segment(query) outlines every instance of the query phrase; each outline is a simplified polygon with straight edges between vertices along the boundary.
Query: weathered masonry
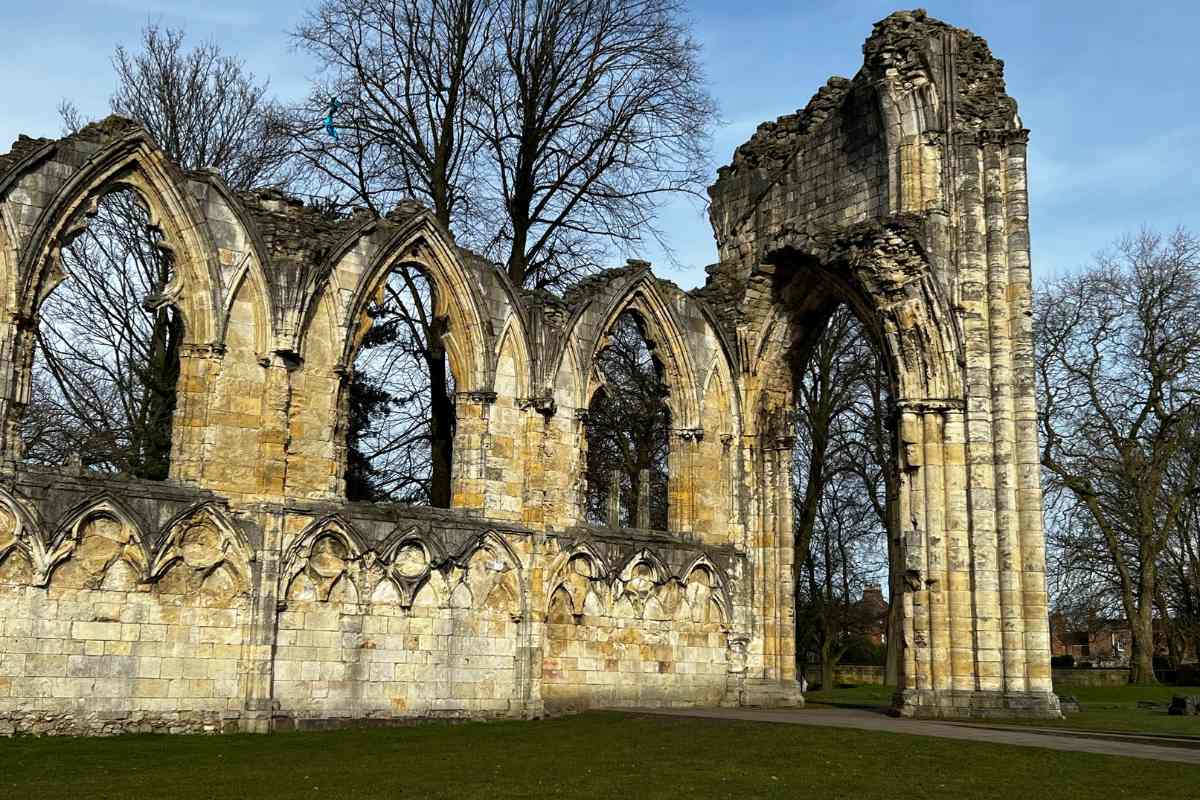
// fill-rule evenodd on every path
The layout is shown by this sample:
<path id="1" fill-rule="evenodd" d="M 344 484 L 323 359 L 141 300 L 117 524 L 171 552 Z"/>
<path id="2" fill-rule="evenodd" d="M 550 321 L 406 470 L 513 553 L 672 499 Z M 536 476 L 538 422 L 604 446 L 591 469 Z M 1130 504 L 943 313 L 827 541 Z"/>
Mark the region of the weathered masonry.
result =
<path id="1" fill-rule="evenodd" d="M 827 314 L 844 301 L 858 313 L 890 364 L 903 484 L 896 534 L 902 541 L 904 639 L 899 709 L 910 715 L 1058 714 L 1050 677 L 1031 341 L 1025 130 L 984 40 L 912 11 L 884 19 L 866 41 L 864 68 L 851 80 L 832 78 L 801 112 L 764 125 L 719 174 L 710 211 L 721 258 L 703 289 L 685 293 L 636 263 L 591 279 L 561 299 L 513 288 L 500 270 L 462 251 L 419 206 L 334 221 L 272 192 L 233 194 L 213 174 L 180 172 L 137 125 L 114 117 L 59 141 L 21 139 L 0 164 L 0 451 L 0 731 L 113 732 L 132 730 L 262 730 L 339 719 L 488 715 L 523 716 L 592 705 L 796 704 L 789 418 L 794 375 Z M 23 466 L 19 438 L 40 303 L 62 278 L 59 254 L 101 196 L 131 188 L 144 199 L 177 271 L 156 301 L 175 304 L 187 323 L 168 481 L 153 482 Z M 397 263 L 419 264 L 431 280 L 458 396 L 452 509 L 445 511 L 344 501 L 346 386 L 370 296 Z M 608 530 L 582 524 L 585 428 L 581 417 L 599 383 L 592 360 L 619 314 L 640 316 L 670 388 L 669 531 Z"/>

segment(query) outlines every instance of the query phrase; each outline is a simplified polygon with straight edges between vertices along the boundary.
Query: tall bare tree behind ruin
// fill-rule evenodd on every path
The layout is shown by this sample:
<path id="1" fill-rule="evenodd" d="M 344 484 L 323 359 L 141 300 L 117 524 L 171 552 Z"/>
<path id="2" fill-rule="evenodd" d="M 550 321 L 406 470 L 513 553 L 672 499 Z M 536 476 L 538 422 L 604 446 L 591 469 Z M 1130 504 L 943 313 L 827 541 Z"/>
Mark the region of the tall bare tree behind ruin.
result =
<path id="1" fill-rule="evenodd" d="M 269 83 L 248 71 L 243 60 L 223 52 L 219 45 L 209 40 L 187 50 L 185 31 L 151 24 L 144 27 L 136 52 L 118 44 L 111 60 L 117 84 L 109 102 L 109 112 L 130 118 L 144 126 L 169 159 L 186 170 L 213 169 L 234 189 L 241 190 L 266 186 L 287 187 L 293 180 L 288 140 L 273 122 L 279 114 L 269 92 Z M 68 133 L 84 125 L 84 114 L 69 100 L 59 107 Z"/>
<path id="2" fill-rule="evenodd" d="M 165 284 L 171 273 L 170 257 L 158 247 L 145 206 L 132 190 L 114 192 L 101 199 L 86 230 L 61 251 L 62 265 L 68 279 L 41 304 L 30 404 L 22 423 L 26 459 L 48 465 L 61 464 L 77 456 L 84 466 L 154 479 L 166 478 L 169 463 L 171 426 L 183 329 L 180 314 L 166 306 L 147 308 L 142 302 Z"/>
<path id="3" fill-rule="evenodd" d="M 426 316 L 434 301 L 432 285 L 425 274 L 412 268 L 390 272 L 379 296 L 366 311 L 371 321 L 354 363 L 355 373 L 350 395 L 349 458 L 347 473 L 347 495 L 352 499 L 383 501 L 387 500 L 426 505 L 449 505 L 449 496 L 438 497 L 433 484 L 443 468 L 448 471 L 450 466 L 430 463 L 439 450 L 431 445 L 441 434 L 432 423 L 453 416 L 453 408 L 434 411 L 433 402 L 448 402 L 453 392 L 453 376 L 444 370 L 447 362 L 440 335 L 435 335 L 445 323 Z M 448 387 L 441 396 L 429 391 L 430 383 Z M 413 369 L 414 362 L 425 368 Z"/>
<path id="4" fill-rule="evenodd" d="M 183 321 L 177 311 L 166 304 L 145 305 L 167 285 L 172 267 L 169 256 L 156 245 L 161 238 L 143 203 L 132 190 L 112 193 L 101 199 L 84 232 L 64 248 L 62 265 L 67 277 L 41 307 L 30 404 L 23 419 L 26 458 L 51 465 L 77 456 L 87 466 L 153 478 L 167 477 Z M 112 59 L 117 84 L 109 104 L 111 112 L 130 117 L 145 127 L 170 159 L 185 169 L 213 168 L 235 189 L 289 181 L 289 154 L 283 140 L 269 132 L 272 103 L 262 82 L 211 41 L 186 50 L 183 31 L 147 25 L 136 52 L 118 45 Z M 74 133 L 86 123 L 82 112 L 66 100 L 60 108 L 66 133 Z"/>
<path id="5" fill-rule="evenodd" d="M 1076 582 L 1104 587 L 1129 621 L 1132 634 L 1131 683 L 1153 682 L 1154 618 L 1163 552 L 1185 524 L 1200 490 L 1200 266 L 1200 239 L 1182 229 L 1166 237 L 1147 230 L 1122 240 L 1082 272 L 1047 286 L 1035 303 L 1036 358 L 1041 399 L 1039 417 L 1047 496 L 1062 508 L 1060 523 L 1047 533 Z"/>
<path id="6" fill-rule="evenodd" d="M 888 379 L 881 356 L 848 306 L 841 306 L 833 313 L 796 381 L 795 441 L 792 466 L 794 554 L 796 577 L 798 646 L 819 653 L 825 687 L 830 685 L 833 667 L 848 649 L 859 643 L 880 623 L 859 601 L 864 585 L 896 571 L 888 568 L 895 548 L 890 536 L 898 493 Z M 897 647 L 896 591 L 892 592 L 886 628 L 889 660 Z M 887 676 L 895 681 L 894 669 Z"/>
<path id="7" fill-rule="evenodd" d="M 1156 611 L 1165 624 L 1164 632 L 1171 664 L 1176 668 L 1189 657 L 1200 657 L 1200 496 L 1189 498 L 1182 515 L 1182 520 L 1173 532 L 1160 558 L 1158 567 L 1159 585 L 1155 601 Z"/>
<path id="8" fill-rule="evenodd" d="M 701 193 L 707 177 L 708 146 L 716 109 L 706 90 L 697 50 L 675 0 L 326 0 L 295 31 L 296 44 L 320 65 L 319 82 L 310 97 L 277 121 L 293 138 L 293 152 L 317 177 L 311 190 L 382 213 L 405 196 L 423 201 L 459 241 L 501 264 L 515 285 L 558 290 L 601 266 L 610 253 L 658 235 L 653 214 L 671 193 Z M 432 493 L 435 505 L 448 503 L 454 409 L 441 382 L 432 382 Z M 328 136 L 322 121 L 334 97 L 340 106 L 334 116 L 338 139 Z M 414 360 L 394 367 L 448 374 L 448 370 Z"/>
<path id="9" fill-rule="evenodd" d="M 638 320 L 631 312 L 619 316 L 597 358 L 597 368 L 604 381 L 589 407 L 586 420 L 587 446 L 585 515 L 592 524 L 609 525 L 609 506 L 615 475 L 619 497 L 618 524 L 636 528 L 642 491 L 650 492 L 645 504 L 649 512 L 648 524 L 651 529 L 666 530 L 668 520 L 668 463 L 671 429 L 671 416 L 665 401 L 668 389 L 662 378 L 662 369 L 648 345 Z M 641 483 L 643 472 L 647 478 L 646 484 Z"/>

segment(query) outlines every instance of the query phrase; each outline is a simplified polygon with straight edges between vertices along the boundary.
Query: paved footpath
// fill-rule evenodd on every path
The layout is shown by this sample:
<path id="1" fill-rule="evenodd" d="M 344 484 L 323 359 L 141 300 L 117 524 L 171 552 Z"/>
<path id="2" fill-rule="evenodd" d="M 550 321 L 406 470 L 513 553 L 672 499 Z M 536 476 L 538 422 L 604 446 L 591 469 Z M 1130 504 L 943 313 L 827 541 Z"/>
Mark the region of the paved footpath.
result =
<path id="1" fill-rule="evenodd" d="M 673 716 L 824 726 L 994 743 L 1157 760 L 1200 765 L 1200 742 L 1187 743 L 1176 739 L 1180 746 L 1134 742 L 1092 734 L 1046 733 L 1012 727 L 986 727 L 981 725 L 896 718 L 868 710 L 815 708 L 791 709 L 716 708 L 712 709 L 657 709 L 619 709 L 628 712 Z"/>

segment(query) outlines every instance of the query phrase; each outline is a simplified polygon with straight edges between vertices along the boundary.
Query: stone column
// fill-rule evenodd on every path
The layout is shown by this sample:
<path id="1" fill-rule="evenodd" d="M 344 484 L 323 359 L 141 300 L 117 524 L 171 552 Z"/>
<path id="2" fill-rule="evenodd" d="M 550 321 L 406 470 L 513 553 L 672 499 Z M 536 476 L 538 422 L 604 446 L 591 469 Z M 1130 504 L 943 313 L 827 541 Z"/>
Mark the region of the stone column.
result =
<path id="1" fill-rule="evenodd" d="M 277 632 L 279 575 L 285 513 L 282 506 L 262 506 L 254 516 L 262 525 L 262 542 L 250 567 L 251 607 L 242 631 L 242 645 L 238 663 L 239 689 L 242 699 L 242 715 L 238 729 L 247 733 L 268 733 L 271 729 L 274 706 L 273 696 L 274 656 Z"/>
<path id="2" fill-rule="evenodd" d="M 648 469 L 643 469 L 638 472 L 638 489 L 635 527 L 644 530 L 651 527 L 650 515 L 650 496 L 651 490 L 650 473 Z"/>
<path id="3" fill-rule="evenodd" d="M 999 590 L 999 550 L 996 532 L 993 433 L 991 414 L 991 352 L 986 260 L 986 223 L 983 204 L 983 172 L 980 149 L 975 141 L 967 140 L 958 144 L 958 197 L 961 216 L 957 257 L 961 323 L 963 332 L 968 403 L 965 418 L 967 475 L 970 512 L 975 643 L 976 690 L 1001 691 L 1004 687 L 1003 642 L 1001 633 L 1003 621 Z"/>
<path id="4" fill-rule="evenodd" d="M 621 501 L 621 471 L 617 470 L 612 470 L 610 474 L 610 481 L 608 497 L 607 518 L 608 527 L 615 529 L 621 527 L 620 523 Z"/>
<path id="5" fill-rule="evenodd" d="M 32 364 L 36 330 L 36 322 L 14 312 L 10 319 L 0 324 L 0 339 L 3 348 L 0 352 L 0 367 L 3 371 L 2 395 L 0 395 L 0 438 L 0 459 L 11 469 L 23 459 L 23 445 L 20 429 L 23 415 L 29 401 Z M 14 254 L 12 263 L 16 263 Z"/>
<path id="6" fill-rule="evenodd" d="M 944 471 L 942 462 L 943 426 L 944 422 L 939 411 L 924 409 L 921 414 L 923 449 L 923 467 L 925 510 L 926 563 L 927 573 L 925 580 L 928 588 L 931 682 L 933 690 L 945 692 L 950 689 L 952 681 L 950 654 L 950 619 L 947 588 L 948 580 L 945 521 Z"/>
<path id="7" fill-rule="evenodd" d="M 266 371 L 264 392 L 266 396 L 262 425 L 258 433 L 258 442 L 260 469 L 258 492 L 269 497 L 282 497 L 286 491 L 286 479 L 288 454 L 287 450 L 291 400 L 291 374 L 297 363 L 293 357 L 277 353 L 261 360 L 260 364 Z M 338 488 L 344 494 L 344 469 L 338 478 Z M 336 460 L 339 465 L 344 464 L 344 457 Z"/>
<path id="8" fill-rule="evenodd" d="M 1030 257 L 1026 160 L 1028 131 L 1013 131 L 1006 136 L 1004 175 L 1006 184 L 1007 256 L 1009 271 L 1009 313 L 1012 336 L 1012 379 L 1017 520 L 1020 539 L 1027 687 L 1030 692 L 1051 693 L 1050 645 L 1045 571 L 1045 536 L 1043 527 L 1032 323 L 1032 281 Z"/>
<path id="9" fill-rule="evenodd" d="M 546 524 L 547 485 L 547 459 L 552 451 L 549 439 L 550 429 L 557 413 L 552 400 L 531 399 L 522 403 L 523 421 L 520 447 L 515 462 L 522 475 L 521 522 L 532 527 L 540 527 Z"/>
<path id="10" fill-rule="evenodd" d="M 1002 634 L 1004 649 L 1004 688 L 1010 692 L 1026 691 L 1024 623 L 1020 537 L 1016 504 L 1015 422 L 1013 405 L 1012 330 L 1010 318 L 1007 222 L 1005 211 L 1002 145 L 988 135 L 984 140 L 983 149 L 989 312 L 989 330 L 991 342 L 993 447 L 996 488 L 996 520 L 999 551 L 1000 597 L 1004 624 Z"/>
<path id="11" fill-rule="evenodd" d="M 791 469 L 792 437 L 768 433 L 756 437 L 760 445 L 755 451 L 761 488 L 757 498 L 758 511 L 750 535 L 750 577 L 753 582 L 751 612 L 752 633 L 745 642 L 735 635 L 730 644 L 736 659 L 730 659 L 739 671 L 732 677 L 741 688 L 741 702 L 746 705 L 791 706 L 803 704 L 795 669 L 795 603 Z"/>
<path id="12" fill-rule="evenodd" d="M 545 711 L 542 693 L 542 674 L 545 636 L 545 611 L 548 601 L 541 589 L 545 584 L 544 568 L 548 555 L 545 548 L 545 538 L 539 537 L 532 540 L 529 552 L 529 563 L 521 572 L 521 591 L 524 597 L 523 609 L 517 624 L 517 644 L 514 655 L 514 673 L 512 707 L 513 714 L 525 718 L 540 718 Z"/>
<path id="13" fill-rule="evenodd" d="M 496 397 L 492 392 L 460 392 L 456 400 L 456 430 L 454 440 L 452 479 L 452 507 L 480 511 L 485 509 L 489 477 L 488 473 L 487 456 L 490 416 L 490 408 Z"/>
<path id="14" fill-rule="evenodd" d="M 975 650 L 971 585 L 970 514 L 967 498 L 966 450 L 964 413 L 961 406 L 943 409 L 943 438 L 942 453 L 946 519 L 945 526 L 947 561 L 947 587 L 950 621 L 950 653 L 952 689 L 956 691 L 974 691 L 976 679 L 974 655 Z"/>
<path id="15" fill-rule="evenodd" d="M 691 532 L 696 529 L 697 513 L 697 503 L 707 494 L 699 484 L 700 479 L 696 462 L 704 434 L 703 428 L 684 428 L 672 431 L 669 450 L 668 519 L 668 530 L 675 532 Z"/>
<path id="16" fill-rule="evenodd" d="M 177 381 L 176 406 L 173 419 L 170 471 L 171 479 L 199 484 L 203 482 L 206 464 L 214 445 L 209 428 L 209 402 L 213 395 L 211 388 L 222 370 L 225 348 L 207 345 L 183 345 L 180 356 L 180 374 Z"/>

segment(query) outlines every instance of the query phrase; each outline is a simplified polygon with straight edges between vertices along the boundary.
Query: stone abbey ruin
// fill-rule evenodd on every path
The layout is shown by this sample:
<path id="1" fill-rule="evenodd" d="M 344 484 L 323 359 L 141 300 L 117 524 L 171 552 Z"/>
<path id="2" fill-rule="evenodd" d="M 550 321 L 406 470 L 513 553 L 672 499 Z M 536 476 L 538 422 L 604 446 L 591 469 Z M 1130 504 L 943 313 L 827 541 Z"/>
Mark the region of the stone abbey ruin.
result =
<path id="1" fill-rule="evenodd" d="M 464 251 L 417 205 L 335 221 L 275 192 L 234 193 L 210 172 L 183 173 L 135 123 L 114 117 L 58 141 L 22 138 L 0 161 L 0 470 L 0 732 L 262 731 L 350 720 L 440 716 L 525 716 L 595 706 L 796 704 L 790 456 L 794 377 L 833 308 L 849 303 L 887 359 L 902 480 L 898 519 L 903 626 L 899 712 L 916 717 L 1058 714 L 1051 686 L 1030 314 L 1031 288 L 1024 128 L 984 39 L 911 11 L 879 22 L 864 45 L 864 66 L 853 79 L 832 78 L 802 111 L 761 126 L 711 187 L 711 219 L 721 257 L 703 288 L 686 293 L 637 262 L 587 280 L 562 299 L 513 287 L 500 269 Z M 24 465 L 20 437 L 40 305 L 63 277 L 59 251 L 87 222 L 100 197 L 129 188 L 142 197 L 177 270 L 155 302 L 175 304 L 187 325 L 166 482 Z M 451 509 L 346 502 L 346 386 L 371 295 L 396 264 L 416 264 L 430 277 L 457 394 Z M 589 526 L 581 510 L 587 445 L 583 417 L 599 381 L 592 361 L 619 314 L 638 315 L 668 384 L 671 419 L 668 531 Z"/>

